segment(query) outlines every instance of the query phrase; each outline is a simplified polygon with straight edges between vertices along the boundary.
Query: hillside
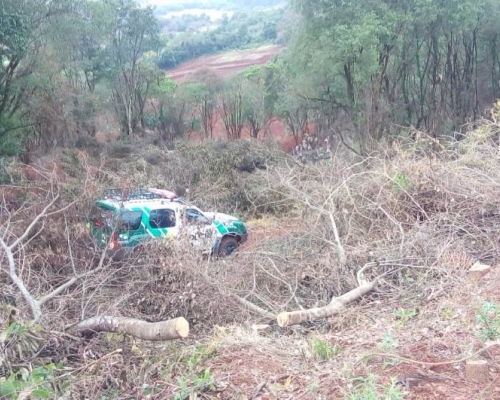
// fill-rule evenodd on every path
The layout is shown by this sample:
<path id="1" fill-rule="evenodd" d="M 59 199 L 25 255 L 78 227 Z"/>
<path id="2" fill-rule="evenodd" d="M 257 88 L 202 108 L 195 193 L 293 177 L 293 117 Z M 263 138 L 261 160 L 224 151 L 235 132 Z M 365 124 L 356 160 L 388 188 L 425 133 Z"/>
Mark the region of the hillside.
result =
<path id="1" fill-rule="evenodd" d="M 44 331 L 31 333 L 26 343 L 21 319 L 26 311 L 22 296 L 4 273 L 1 322 L 16 320 L 21 326 L 1 340 L 2 348 L 12 366 L 26 355 L 9 350 L 14 339 L 26 347 L 34 340 L 46 349 L 31 361 L 36 370 L 46 368 L 50 359 L 57 363 L 49 376 L 24 386 L 55 393 L 50 383 L 64 378 L 69 399 L 84 393 L 91 398 L 120 398 L 147 395 L 157 398 L 217 397 L 221 398 L 388 399 L 497 398 L 500 389 L 496 364 L 500 350 L 494 340 L 500 337 L 498 245 L 490 239 L 498 234 L 496 185 L 498 173 L 495 142 L 496 125 L 485 124 L 457 146 L 441 147 L 424 138 L 414 143 L 397 142 L 383 153 L 360 162 L 341 147 L 334 149 L 336 158 L 311 165 L 298 164 L 280 152 L 255 142 L 181 144 L 172 153 L 145 141 L 108 145 L 92 149 L 93 155 L 70 149 L 49 157 L 38 154 L 38 161 L 28 168 L 11 163 L 4 173 L 17 183 L 2 188 L 5 209 L 19 212 L 1 217 L 3 226 L 17 236 L 41 210 L 52 199 L 46 180 L 57 174 L 56 190 L 61 196 L 38 235 L 22 245 L 25 266 L 31 273 L 19 272 L 30 289 L 44 276 L 41 293 L 48 293 L 71 275 L 71 260 L 81 260 L 76 272 L 87 271 L 62 295 L 43 305 Z M 98 263 L 77 215 L 85 212 L 104 187 L 121 186 L 126 181 L 128 186 L 146 185 L 169 188 L 188 184 L 190 199 L 202 208 L 243 216 L 252 237 L 233 256 L 220 260 L 203 258 L 188 248 L 168 248 L 154 244 L 123 263 L 108 263 L 96 276 L 92 273 Z M 171 343 L 144 341 L 116 333 L 76 336 L 72 329 L 63 333 L 81 311 L 86 317 L 98 314 L 125 316 L 153 322 L 185 316 L 190 326 L 189 337 Z M 383 275 L 377 286 L 360 297 L 356 296 L 327 317 L 281 328 L 276 322 L 278 312 L 328 306 L 332 297 L 339 299 Z M 490 368 L 481 385 L 466 378 L 466 360 L 483 359 Z M 28 205 L 36 198 L 45 203 L 34 209 L 18 203 L 18 189 L 29 184 L 32 189 L 24 194 Z M 476 261 L 489 264 L 489 273 L 472 279 L 468 271 Z M 247 169 L 256 160 L 267 160 L 267 170 Z M 66 222 L 73 224 L 69 230 L 56 228 Z M 5 382 L 0 384 L 4 393 L 9 393 Z M 35 256 L 43 250 L 44 260 Z"/>
<path id="2" fill-rule="evenodd" d="M 194 77 L 198 72 L 206 70 L 213 72 L 221 78 L 227 78 L 251 66 L 255 66 L 262 65 L 272 60 L 283 47 L 278 45 L 269 45 L 263 46 L 253 49 L 231 51 L 209 56 L 205 56 L 183 63 L 176 67 L 166 71 L 167 76 L 176 82 L 181 83 Z"/>

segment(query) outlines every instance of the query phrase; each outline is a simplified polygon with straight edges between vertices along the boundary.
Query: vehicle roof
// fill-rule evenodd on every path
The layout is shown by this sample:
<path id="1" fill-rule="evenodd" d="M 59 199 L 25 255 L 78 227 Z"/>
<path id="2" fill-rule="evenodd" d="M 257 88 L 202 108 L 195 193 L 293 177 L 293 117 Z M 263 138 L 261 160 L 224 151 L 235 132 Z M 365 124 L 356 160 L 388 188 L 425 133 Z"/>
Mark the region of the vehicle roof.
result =
<path id="1" fill-rule="evenodd" d="M 172 201 L 167 199 L 141 199 L 122 201 L 117 200 L 113 199 L 101 199 L 96 201 L 96 204 L 106 206 L 113 209 L 122 209 L 120 208 L 130 209 L 140 207 L 138 208 L 146 207 L 150 209 L 159 209 L 166 208 L 174 210 L 177 210 L 185 206 L 195 207 L 187 204 L 176 201 Z"/>

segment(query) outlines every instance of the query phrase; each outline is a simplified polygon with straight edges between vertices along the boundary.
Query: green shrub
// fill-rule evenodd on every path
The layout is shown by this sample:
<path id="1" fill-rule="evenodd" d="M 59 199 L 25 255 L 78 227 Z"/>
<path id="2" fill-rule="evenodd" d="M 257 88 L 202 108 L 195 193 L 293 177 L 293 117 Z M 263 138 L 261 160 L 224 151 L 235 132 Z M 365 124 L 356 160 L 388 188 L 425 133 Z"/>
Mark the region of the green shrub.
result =
<path id="1" fill-rule="evenodd" d="M 10 118 L 0 118 L 0 157 L 10 157 L 19 155 L 23 149 L 23 142 L 25 135 L 25 131 L 17 128 L 22 125 L 18 120 Z"/>
<path id="2" fill-rule="evenodd" d="M 108 147 L 108 153 L 110 157 L 114 158 L 121 159 L 129 157 L 132 153 L 133 149 L 132 145 L 126 143 L 118 142 L 113 144 Z"/>
<path id="3" fill-rule="evenodd" d="M 22 367 L 9 375 L 6 379 L 0 380 L 0 398 L 5 399 L 18 399 L 22 398 L 43 399 L 51 399 L 57 397 L 55 392 L 53 383 L 54 379 L 54 374 L 57 368 L 61 368 L 63 366 L 50 363 L 43 365 L 34 367 L 29 369 Z M 13 322 L 0 336 L 4 336 L 7 340 L 13 336 L 22 337 L 28 333 L 28 329 L 25 325 L 21 325 Z"/>
<path id="4" fill-rule="evenodd" d="M 484 302 L 481 307 L 480 311 L 477 315 L 477 320 L 480 327 L 480 331 L 479 333 L 482 340 L 495 340 L 500 338 L 500 308 L 497 303 L 489 302 Z"/>

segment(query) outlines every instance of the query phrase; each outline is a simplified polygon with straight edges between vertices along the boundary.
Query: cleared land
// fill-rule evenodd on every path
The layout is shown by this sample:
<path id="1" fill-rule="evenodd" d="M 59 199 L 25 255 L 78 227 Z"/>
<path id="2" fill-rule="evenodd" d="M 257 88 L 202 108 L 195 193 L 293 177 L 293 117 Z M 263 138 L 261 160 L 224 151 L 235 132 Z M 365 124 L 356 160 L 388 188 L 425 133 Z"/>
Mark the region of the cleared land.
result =
<path id="1" fill-rule="evenodd" d="M 222 77 L 226 77 L 234 73 L 242 70 L 250 66 L 264 64 L 273 58 L 282 48 L 282 46 L 276 45 L 268 45 L 253 49 L 232 51 L 213 55 L 200 57 L 181 64 L 175 68 L 166 71 L 167 75 L 176 82 L 181 83 L 187 80 L 188 78 L 199 70 L 208 69 L 213 71 Z"/>

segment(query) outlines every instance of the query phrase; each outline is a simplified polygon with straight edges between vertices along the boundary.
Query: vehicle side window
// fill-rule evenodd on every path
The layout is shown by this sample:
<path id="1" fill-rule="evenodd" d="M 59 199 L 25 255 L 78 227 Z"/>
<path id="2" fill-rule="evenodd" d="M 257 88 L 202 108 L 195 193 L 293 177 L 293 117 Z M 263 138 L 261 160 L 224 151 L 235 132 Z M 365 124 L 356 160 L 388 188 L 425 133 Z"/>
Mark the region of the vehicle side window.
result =
<path id="1" fill-rule="evenodd" d="M 186 215 L 188 225 L 208 224 L 209 220 L 202 214 L 197 210 L 192 208 L 187 208 L 186 211 Z"/>
<path id="2" fill-rule="evenodd" d="M 135 230 L 139 228 L 141 223 L 142 217 L 142 211 L 131 211 L 127 210 L 120 213 L 119 224 L 119 229 L 130 230 Z"/>
<path id="3" fill-rule="evenodd" d="M 159 209 L 155 210 L 151 210 L 150 217 L 149 221 L 151 228 L 168 228 L 175 227 L 176 223 L 175 211 L 168 209 Z"/>

